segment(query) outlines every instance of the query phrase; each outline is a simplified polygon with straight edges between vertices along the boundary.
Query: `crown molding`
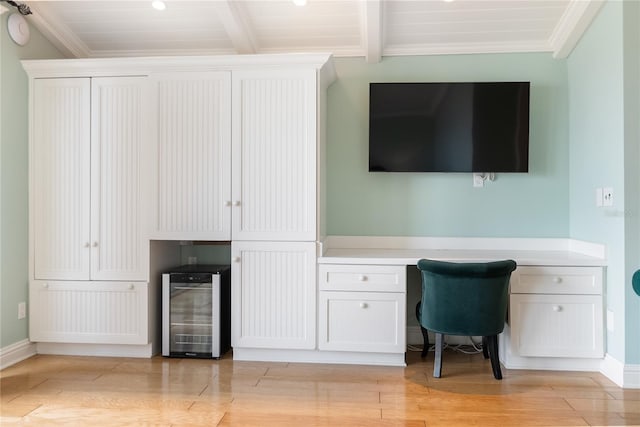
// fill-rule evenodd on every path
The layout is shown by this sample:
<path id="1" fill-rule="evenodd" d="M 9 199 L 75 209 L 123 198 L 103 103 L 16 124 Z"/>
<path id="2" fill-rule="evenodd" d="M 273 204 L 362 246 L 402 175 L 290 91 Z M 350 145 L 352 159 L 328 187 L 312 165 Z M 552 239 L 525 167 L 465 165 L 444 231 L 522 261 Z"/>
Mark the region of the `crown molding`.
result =
<path id="1" fill-rule="evenodd" d="M 116 73 L 120 75 L 146 75 L 157 72 L 204 71 L 235 70 L 257 67 L 298 67 L 322 69 L 331 59 L 332 55 L 327 53 L 312 54 L 231 55 L 144 57 L 94 58 L 39 60 L 24 60 L 20 63 L 31 78 L 53 77 L 112 76 Z"/>
<path id="2" fill-rule="evenodd" d="M 93 56 L 91 51 L 65 24 L 54 18 L 54 15 L 48 12 L 48 7 L 41 1 L 37 6 L 30 4 L 29 6 L 33 13 L 26 18 L 63 54 L 68 57 L 83 58 Z M 46 15 L 48 20 L 43 19 Z"/>
<path id="3" fill-rule="evenodd" d="M 552 49 L 554 58 L 559 59 L 568 57 L 605 2 L 605 0 L 572 0 L 563 15 L 554 30 L 549 39 L 549 44 Z"/>

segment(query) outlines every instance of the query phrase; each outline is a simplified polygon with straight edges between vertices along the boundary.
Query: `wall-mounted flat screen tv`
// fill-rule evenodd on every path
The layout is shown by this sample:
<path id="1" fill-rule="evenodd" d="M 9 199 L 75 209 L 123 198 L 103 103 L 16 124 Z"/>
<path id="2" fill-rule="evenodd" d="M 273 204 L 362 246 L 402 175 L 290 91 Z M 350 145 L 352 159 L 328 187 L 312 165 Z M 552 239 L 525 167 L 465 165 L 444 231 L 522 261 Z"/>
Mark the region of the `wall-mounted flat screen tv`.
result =
<path id="1" fill-rule="evenodd" d="M 369 140 L 369 172 L 528 172 L 530 82 L 498 82 L 456 83 L 370 83 Z"/>

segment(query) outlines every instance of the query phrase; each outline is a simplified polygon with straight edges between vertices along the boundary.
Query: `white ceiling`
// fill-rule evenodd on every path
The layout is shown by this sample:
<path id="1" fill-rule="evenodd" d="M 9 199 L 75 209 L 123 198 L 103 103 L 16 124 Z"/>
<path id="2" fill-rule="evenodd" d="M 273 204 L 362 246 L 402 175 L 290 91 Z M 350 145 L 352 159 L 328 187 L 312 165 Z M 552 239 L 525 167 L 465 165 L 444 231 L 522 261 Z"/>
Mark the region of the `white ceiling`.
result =
<path id="1" fill-rule="evenodd" d="M 166 11 L 154 11 L 149 0 L 94 1 L 77 0 L 73 1 L 25 1 L 34 13 L 27 18 L 55 45 L 69 57 L 98 57 L 313 52 L 328 52 L 338 56 L 360 56 L 375 64 L 382 56 L 504 52 L 550 52 L 556 57 L 567 57 L 600 8 L 604 0 L 456 0 L 449 2 L 441 0 L 307 0 L 307 6 L 295 6 L 291 0 L 210 0 L 206 1 L 166 0 Z"/>

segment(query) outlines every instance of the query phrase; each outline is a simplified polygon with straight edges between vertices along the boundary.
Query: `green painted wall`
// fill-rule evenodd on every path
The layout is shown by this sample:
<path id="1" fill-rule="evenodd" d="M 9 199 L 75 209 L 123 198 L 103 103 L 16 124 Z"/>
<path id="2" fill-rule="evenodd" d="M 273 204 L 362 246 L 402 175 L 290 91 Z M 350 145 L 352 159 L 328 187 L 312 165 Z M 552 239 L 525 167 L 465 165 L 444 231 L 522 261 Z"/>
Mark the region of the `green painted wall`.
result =
<path id="1" fill-rule="evenodd" d="M 640 339 L 638 332 L 640 313 L 638 303 L 631 293 L 631 273 L 640 266 L 638 243 L 638 153 L 638 60 L 638 15 L 635 2 L 607 2 L 568 60 L 569 91 L 570 179 L 570 234 L 572 238 L 603 243 L 607 248 L 608 265 L 606 279 L 606 308 L 613 313 L 613 331 L 607 332 L 607 352 L 619 361 L 632 364 L 640 362 Z M 614 191 L 614 207 L 604 208 L 595 206 L 595 190 L 599 187 L 612 187 Z"/>
<path id="2" fill-rule="evenodd" d="M 402 57 L 387 57 L 377 64 L 368 64 L 361 58 L 335 58 L 335 64 L 338 80 L 329 88 L 328 99 L 327 178 L 327 226 L 329 235 L 369 235 L 479 237 L 566 237 L 569 231 L 568 138 L 567 70 L 566 61 L 553 59 L 549 53 L 539 54 L 502 54 Z M 529 174 L 498 174 L 494 182 L 487 182 L 484 188 L 473 188 L 471 174 L 419 173 L 368 173 L 368 91 L 370 82 L 417 81 L 524 81 L 531 81 L 530 170 Z"/>
<path id="3" fill-rule="evenodd" d="M 0 262 L 0 349 L 29 337 L 27 319 L 17 320 L 17 308 L 19 302 L 28 300 L 28 161 L 28 81 L 20 63 L 20 59 L 43 59 L 64 57 L 31 25 L 31 40 L 27 45 L 22 47 L 15 44 L 8 35 L 6 27 L 9 12 L 0 16 L 0 122 L 0 233 L 1 239 Z"/>

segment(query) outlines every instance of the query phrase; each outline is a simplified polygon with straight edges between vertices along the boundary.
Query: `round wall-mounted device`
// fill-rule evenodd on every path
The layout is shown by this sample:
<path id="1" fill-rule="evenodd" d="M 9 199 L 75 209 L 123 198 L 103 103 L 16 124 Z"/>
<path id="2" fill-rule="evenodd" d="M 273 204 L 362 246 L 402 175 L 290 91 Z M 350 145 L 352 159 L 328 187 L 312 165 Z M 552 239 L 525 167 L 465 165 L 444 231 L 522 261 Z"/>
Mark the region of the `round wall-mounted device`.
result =
<path id="1" fill-rule="evenodd" d="M 632 286 L 635 293 L 640 296 L 640 270 L 639 270 L 634 273 L 634 274 L 632 278 Z"/>
<path id="2" fill-rule="evenodd" d="M 30 37 L 30 33 L 29 26 L 26 20 L 20 13 L 14 13 L 9 16 L 7 23 L 8 32 L 12 40 L 20 46 L 24 46 L 28 42 Z"/>

